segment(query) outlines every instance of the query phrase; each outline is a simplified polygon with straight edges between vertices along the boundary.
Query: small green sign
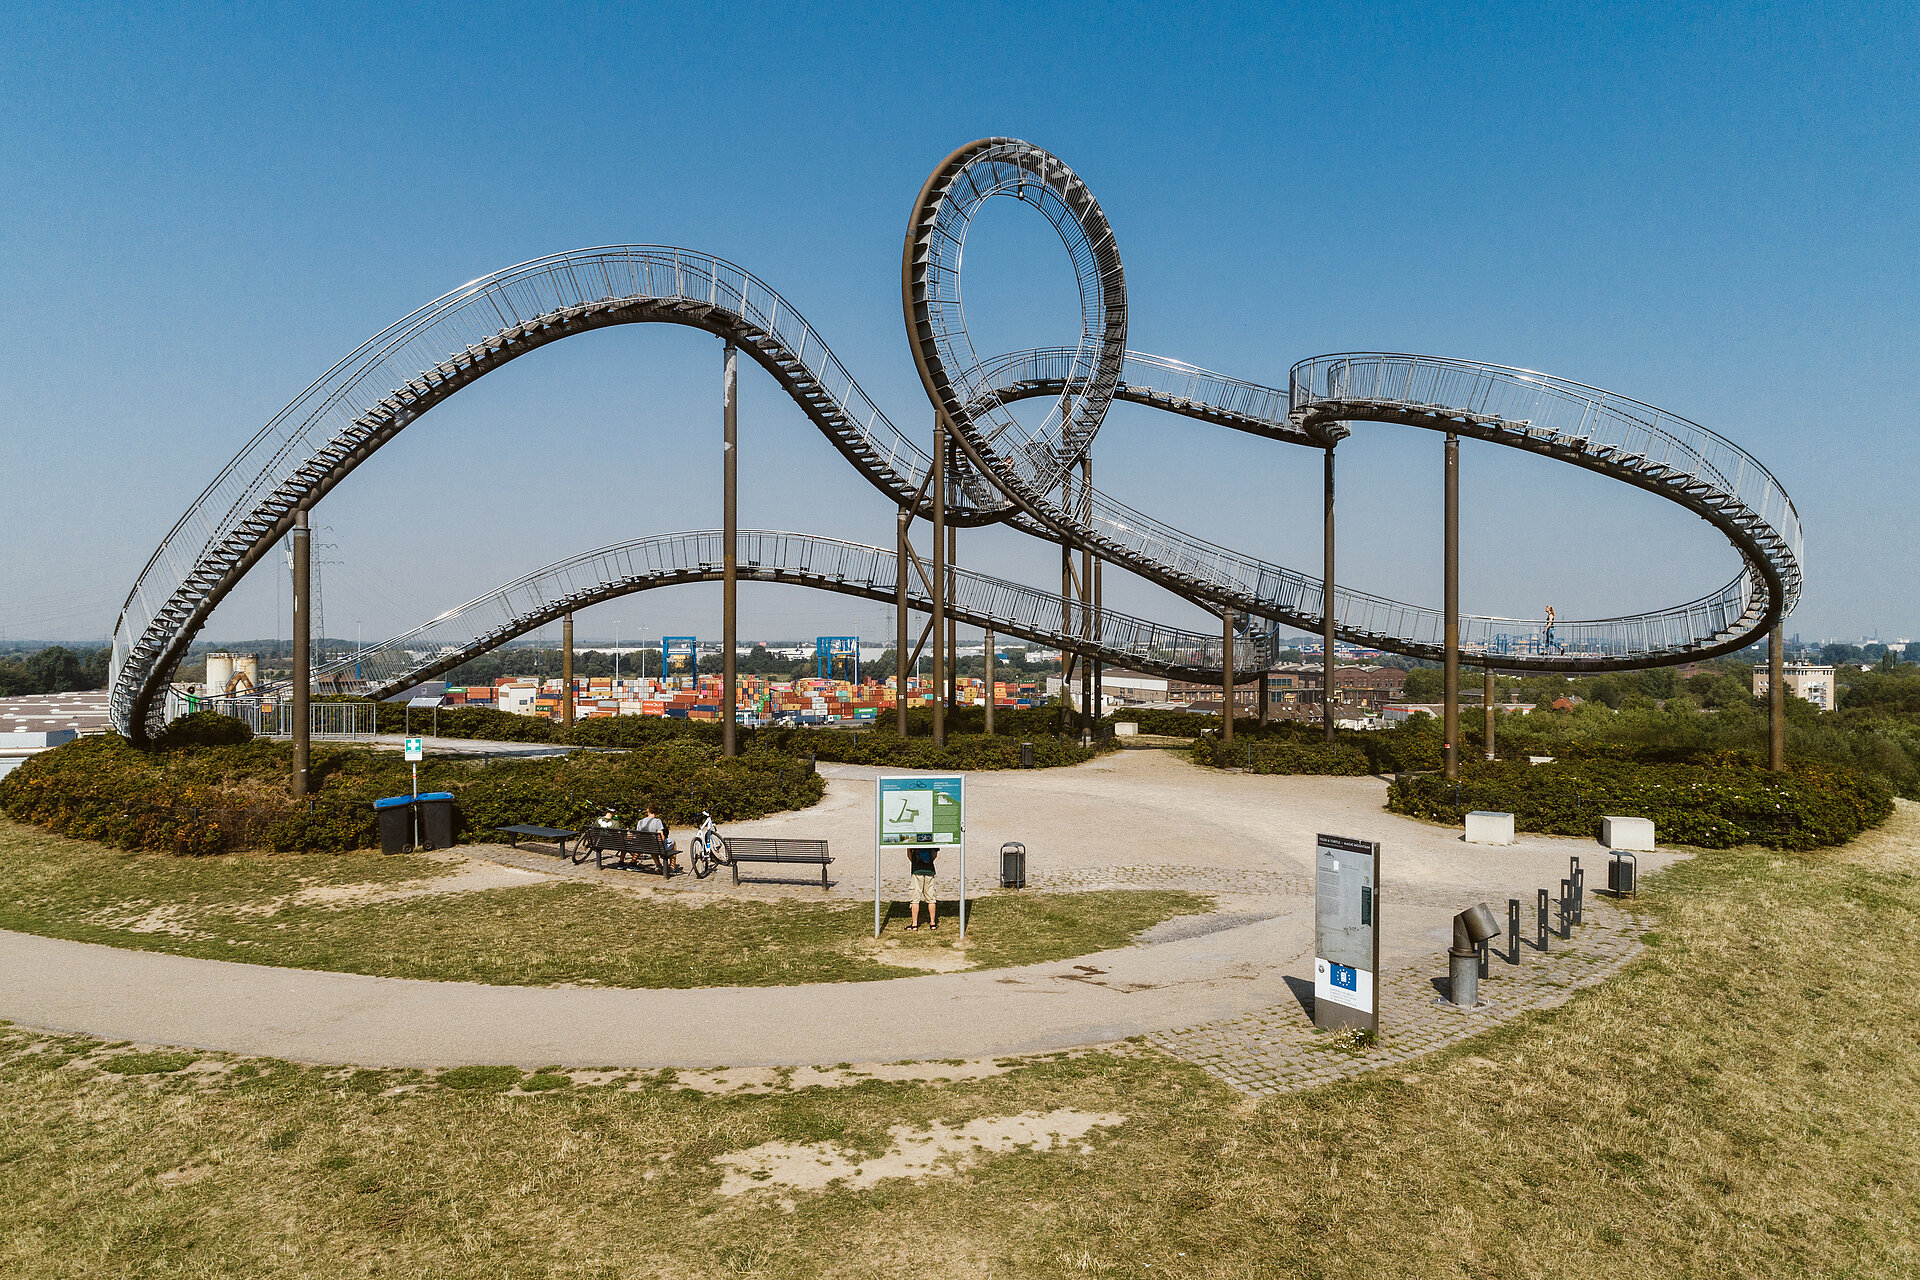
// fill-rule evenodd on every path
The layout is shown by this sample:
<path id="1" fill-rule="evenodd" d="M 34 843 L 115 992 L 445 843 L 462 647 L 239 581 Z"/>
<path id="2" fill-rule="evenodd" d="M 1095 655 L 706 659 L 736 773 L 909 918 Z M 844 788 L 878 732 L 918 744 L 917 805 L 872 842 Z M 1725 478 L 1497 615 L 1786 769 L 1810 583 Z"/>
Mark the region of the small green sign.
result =
<path id="1" fill-rule="evenodd" d="M 883 845 L 919 844 L 949 846 L 959 845 L 963 838 L 963 779 L 956 776 L 878 778 L 879 820 L 879 842 Z"/>

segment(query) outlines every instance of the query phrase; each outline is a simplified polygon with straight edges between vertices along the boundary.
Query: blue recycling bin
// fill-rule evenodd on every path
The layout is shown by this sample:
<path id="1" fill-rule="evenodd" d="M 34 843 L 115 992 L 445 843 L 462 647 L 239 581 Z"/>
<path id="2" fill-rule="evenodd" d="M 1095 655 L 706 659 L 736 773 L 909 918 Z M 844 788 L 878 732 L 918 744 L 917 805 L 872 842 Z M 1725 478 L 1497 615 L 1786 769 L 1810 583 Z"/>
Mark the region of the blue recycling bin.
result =
<path id="1" fill-rule="evenodd" d="M 376 800 L 373 804 L 376 814 L 382 851 L 385 855 L 406 852 L 413 845 L 414 800 L 413 796 L 399 796 Z"/>

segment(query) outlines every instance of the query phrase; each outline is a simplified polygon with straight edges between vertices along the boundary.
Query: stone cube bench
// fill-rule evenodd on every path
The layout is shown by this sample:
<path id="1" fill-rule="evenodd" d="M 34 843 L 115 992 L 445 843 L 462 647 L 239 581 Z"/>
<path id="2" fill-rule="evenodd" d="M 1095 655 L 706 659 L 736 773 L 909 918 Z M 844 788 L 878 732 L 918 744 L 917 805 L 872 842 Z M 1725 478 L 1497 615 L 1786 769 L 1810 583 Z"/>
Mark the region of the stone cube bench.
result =
<path id="1" fill-rule="evenodd" d="M 1607 848 L 1636 852 L 1655 852 L 1655 826 L 1652 820 L 1638 817 L 1616 816 L 1603 816 L 1601 841 Z"/>
<path id="2" fill-rule="evenodd" d="M 1509 846 L 1515 843 L 1515 830 L 1513 813 L 1493 811 L 1471 811 L 1466 815 L 1465 842 L 1489 845 Z"/>

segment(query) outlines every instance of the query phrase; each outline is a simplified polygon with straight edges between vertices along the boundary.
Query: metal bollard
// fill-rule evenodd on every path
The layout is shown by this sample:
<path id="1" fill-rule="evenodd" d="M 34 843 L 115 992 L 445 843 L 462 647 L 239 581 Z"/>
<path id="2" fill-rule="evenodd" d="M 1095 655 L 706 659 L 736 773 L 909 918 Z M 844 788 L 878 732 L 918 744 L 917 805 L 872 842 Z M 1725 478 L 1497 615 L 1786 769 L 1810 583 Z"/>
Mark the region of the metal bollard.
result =
<path id="1" fill-rule="evenodd" d="M 1538 889 L 1537 908 L 1537 949 L 1543 953 L 1549 951 L 1549 892 L 1545 887 Z"/>
<path id="2" fill-rule="evenodd" d="M 1449 951 L 1450 989 L 1451 1003 L 1458 1007 L 1471 1008 L 1478 1004 L 1478 981 L 1484 972 L 1484 953 L 1482 949 L 1488 940 L 1499 933 L 1499 924 L 1490 907 L 1483 903 L 1455 915 L 1453 926 L 1453 944 Z"/>
<path id="3" fill-rule="evenodd" d="M 1481 939 L 1476 944 L 1476 949 L 1478 960 L 1478 978 L 1487 979 L 1490 975 L 1491 939 Z"/>
<path id="4" fill-rule="evenodd" d="M 1508 961 L 1510 965 L 1518 966 L 1521 962 L 1520 945 L 1520 931 L 1521 899 L 1510 897 L 1508 905 L 1509 950 Z"/>
<path id="5" fill-rule="evenodd" d="M 1578 925 L 1583 923 L 1583 895 L 1584 875 L 1578 856 L 1569 856 L 1569 882 L 1571 889 L 1571 919 L 1573 924 Z"/>
<path id="6" fill-rule="evenodd" d="M 1571 906 L 1572 880 L 1563 878 L 1561 882 L 1561 893 L 1558 905 L 1558 911 L 1560 923 L 1559 930 L 1560 937 L 1564 940 L 1569 940 L 1571 935 Z"/>

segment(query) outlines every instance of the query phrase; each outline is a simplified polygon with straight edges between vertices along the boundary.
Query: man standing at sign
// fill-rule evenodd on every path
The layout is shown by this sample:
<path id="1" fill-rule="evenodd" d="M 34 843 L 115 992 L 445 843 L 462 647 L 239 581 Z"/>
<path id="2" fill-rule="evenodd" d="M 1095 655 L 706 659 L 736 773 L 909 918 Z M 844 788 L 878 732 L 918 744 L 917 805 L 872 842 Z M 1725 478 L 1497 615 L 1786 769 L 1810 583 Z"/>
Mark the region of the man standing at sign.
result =
<path id="1" fill-rule="evenodd" d="M 910 846 L 907 851 L 910 863 L 910 918 L 909 931 L 917 931 L 920 905 L 924 902 L 927 906 L 930 929 L 937 931 L 937 905 L 935 860 L 939 849 L 931 846 Z"/>

